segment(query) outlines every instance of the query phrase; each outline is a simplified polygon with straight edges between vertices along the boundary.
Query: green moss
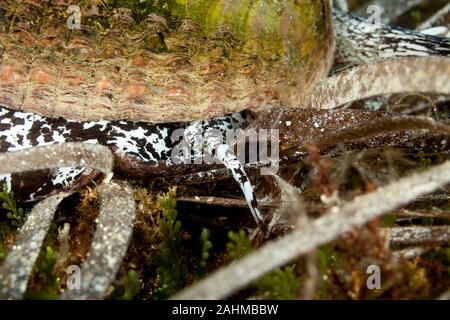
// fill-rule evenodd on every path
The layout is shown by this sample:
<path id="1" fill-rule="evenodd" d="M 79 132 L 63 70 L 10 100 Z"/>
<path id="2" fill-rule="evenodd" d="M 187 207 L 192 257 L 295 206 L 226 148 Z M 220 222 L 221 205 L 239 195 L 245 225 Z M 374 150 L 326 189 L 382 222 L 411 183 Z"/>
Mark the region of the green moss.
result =
<path id="1" fill-rule="evenodd" d="M 417 10 L 413 10 L 415 11 L 411 11 L 410 14 L 411 18 L 417 25 L 421 23 L 423 20 L 421 12 Z"/>
<path id="2" fill-rule="evenodd" d="M 294 266 L 289 266 L 282 269 L 277 269 L 259 279 L 256 285 L 258 289 L 266 299 L 273 300 L 294 300 L 298 298 L 299 286 L 299 280 L 295 273 Z"/>
<path id="3" fill-rule="evenodd" d="M 134 270 L 129 270 L 127 274 L 126 281 L 124 287 L 124 292 L 121 298 L 121 300 L 131 300 L 136 297 L 139 293 L 141 289 L 140 282 L 137 272 Z"/>
<path id="4" fill-rule="evenodd" d="M 138 296 L 141 291 L 142 286 L 142 282 L 140 278 L 138 273 L 134 270 L 128 270 L 128 272 L 121 277 L 118 284 L 114 286 L 114 290 L 112 292 L 107 298 L 109 300 L 133 300 Z"/>
<path id="5" fill-rule="evenodd" d="M 282 269 L 278 268 L 258 279 L 252 286 L 257 290 L 258 295 L 266 299 L 285 300 L 292 300 L 297 299 L 298 295 L 300 281 L 296 274 L 293 266 L 288 266 Z M 229 231 L 228 236 L 230 241 L 226 244 L 228 251 L 228 256 L 233 259 L 238 259 L 253 251 L 253 246 L 245 231 L 241 229 L 239 232 L 235 232 Z"/>
<path id="6" fill-rule="evenodd" d="M 45 250 L 42 251 L 36 263 L 35 268 L 35 273 L 39 279 L 40 284 L 39 288 L 33 288 L 27 291 L 25 295 L 25 299 L 40 300 L 53 300 L 58 299 L 58 284 L 57 277 L 54 271 L 54 269 L 57 259 L 54 251 L 51 246 L 47 246 Z"/>
<path id="7" fill-rule="evenodd" d="M 417 157 L 419 161 L 419 168 L 423 170 L 424 170 L 431 166 L 432 164 L 432 159 L 428 157 L 427 156 L 424 152 L 425 151 L 419 151 L 417 155 Z"/>
<path id="8" fill-rule="evenodd" d="M 2 207 L 6 212 L 6 216 L 9 220 L 11 226 L 18 227 L 20 228 L 23 224 L 25 219 L 24 211 L 22 208 L 18 208 L 15 199 L 14 200 L 15 195 L 13 191 L 8 192 L 5 184 L 3 190 L 0 194 L 0 199 L 3 203 L 2 202 Z"/>
<path id="9" fill-rule="evenodd" d="M 228 255 L 231 259 L 235 260 L 241 258 L 248 253 L 253 249 L 251 242 L 247 235 L 245 231 L 241 229 L 237 232 L 229 231 L 228 233 L 229 241 L 226 245 L 228 251 Z"/>
<path id="10" fill-rule="evenodd" d="M 336 254 L 334 250 L 333 245 L 329 244 L 321 247 L 316 250 L 319 263 L 319 271 L 320 275 L 319 288 L 319 295 L 321 299 L 329 299 L 329 288 L 330 284 L 327 279 L 326 274 L 328 273 L 329 269 L 333 267 L 335 260 L 335 256 Z"/>
<path id="11" fill-rule="evenodd" d="M 210 235 L 209 230 L 203 227 L 200 238 L 201 250 L 201 255 L 199 261 L 199 266 L 200 268 L 199 273 L 202 273 L 207 264 L 208 259 L 210 258 L 210 253 L 209 253 L 212 247 L 212 243 L 209 239 Z"/>
<path id="12" fill-rule="evenodd" d="M 395 227 L 397 226 L 396 221 L 397 221 L 397 217 L 393 215 L 386 215 L 382 217 L 380 223 L 380 227 L 390 228 Z"/>
<path id="13" fill-rule="evenodd" d="M 0 200 L 2 203 L 2 207 L 4 212 L 0 212 L 0 260 L 6 259 L 7 253 L 7 249 L 4 243 L 7 235 L 13 233 L 24 224 L 25 218 L 25 214 L 23 209 L 18 207 L 15 199 L 15 195 L 13 191 L 9 192 L 7 190 L 6 185 L 3 185 L 3 190 L 0 194 Z"/>
<path id="14" fill-rule="evenodd" d="M 181 222 L 177 220 L 176 199 L 175 201 L 176 191 L 170 190 L 165 196 L 159 198 L 159 203 L 162 210 L 162 217 L 160 221 L 160 230 L 162 237 L 162 241 L 160 249 L 156 257 L 157 266 L 158 286 L 155 290 L 154 295 L 155 299 L 166 299 L 184 286 L 186 279 L 187 271 L 186 262 L 183 253 L 181 233 Z"/>

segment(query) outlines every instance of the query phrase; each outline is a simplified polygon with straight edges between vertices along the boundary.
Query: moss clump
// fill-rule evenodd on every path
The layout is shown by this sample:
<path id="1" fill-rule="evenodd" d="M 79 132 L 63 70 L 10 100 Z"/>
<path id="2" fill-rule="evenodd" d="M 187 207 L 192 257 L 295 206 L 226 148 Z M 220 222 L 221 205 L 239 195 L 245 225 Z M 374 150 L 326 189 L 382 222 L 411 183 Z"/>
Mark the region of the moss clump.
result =
<path id="1" fill-rule="evenodd" d="M 127 274 L 127 278 L 124 286 L 125 290 L 121 298 L 121 300 L 132 300 L 134 297 L 138 295 L 141 289 L 140 281 L 137 272 L 134 270 L 129 270 Z"/>
<path id="2" fill-rule="evenodd" d="M 160 250 L 156 256 L 158 281 L 159 284 L 154 293 L 154 297 L 158 299 L 166 299 L 184 286 L 187 273 L 187 269 L 185 259 L 183 253 L 181 233 L 181 222 L 177 220 L 176 200 L 175 199 L 176 194 L 175 190 L 171 190 L 163 197 L 159 198 L 159 203 L 162 210 L 162 217 L 160 221 L 160 229 L 162 240 Z"/>
<path id="3" fill-rule="evenodd" d="M 296 274 L 293 266 L 288 266 L 282 269 L 278 268 L 267 274 L 262 277 L 252 285 L 256 289 L 259 296 L 265 299 L 278 300 L 293 300 L 297 298 L 298 294 L 300 281 Z M 241 229 L 239 232 L 235 232 L 229 231 L 228 236 L 230 241 L 226 244 L 228 251 L 228 256 L 233 259 L 238 259 L 253 251 L 253 246 L 245 231 Z"/>
<path id="4" fill-rule="evenodd" d="M 207 262 L 210 257 L 210 253 L 209 253 L 212 247 L 212 243 L 209 239 L 210 235 L 209 230 L 203 227 L 200 238 L 201 248 L 201 255 L 199 261 L 199 274 L 203 271 L 207 264 Z"/>
<path id="5" fill-rule="evenodd" d="M 245 231 L 241 229 L 236 233 L 232 231 L 228 232 L 229 241 L 226 245 L 228 252 L 229 257 L 234 260 L 241 258 L 252 250 L 252 244 Z"/>
<path id="6" fill-rule="evenodd" d="M 258 280 L 257 285 L 258 290 L 262 293 L 262 295 L 265 299 L 274 300 L 294 300 L 298 298 L 299 288 L 300 283 L 293 266 L 288 266 L 282 269 L 278 268 Z"/>
<path id="7" fill-rule="evenodd" d="M 123 282 L 120 286 L 115 286 L 113 293 L 107 299 L 120 300 L 132 300 L 137 297 L 141 290 L 141 281 L 138 273 L 134 270 L 128 270 L 128 271 L 123 278 Z"/>
<path id="8" fill-rule="evenodd" d="M 17 205 L 15 198 L 14 200 L 15 195 L 13 191 L 8 192 L 5 184 L 3 190 L 0 194 L 0 199 L 3 203 L 2 202 L 2 207 L 6 212 L 6 216 L 9 220 L 11 226 L 20 227 L 24 224 L 25 218 L 24 210 L 22 208 L 18 208 Z"/>
<path id="9" fill-rule="evenodd" d="M 131 300 L 136 299 L 141 291 L 142 287 L 142 282 L 137 271 L 135 270 L 128 270 L 114 286 L 114 290 L 112 292 L 107 298 L 109 300 Z"/>
<path id="10" fill-rule="evenodd" d="M 13 191 L 8 192 L 5 183 L 3 186 L 3 190 L 0 194 L 0 201 L 2 201 L 1 207 L 3 208 L 5 215 L 0 214 L 0 261 L 6 258 L 8 252 L 8 248 L 7 243 L 11 243 L 14 239 L 15 231 L 23 225 L 25 221 L 25 213 L 23 209 L 18 207 L 15 199 L 15 195 Z M 7 219 L 3 219 L 4 216 Z"/>
<path id="11" fill-rule="evenodd" d="M 318 251 L 320 278 L 318 298 L 325 299 L 397 299 L 401 298 L 416 299 L 424 295 L 428 295 L 431 289 L 427 271 L 422 264 L 421 258 L 409 260 L 396 257 L 386 245 L 386 235 L 376 231 L 379 226 L 379 221 L 375 220 L 368 225 L 343 236 L 339 240 L 321 247 Z M 366 283 L 369 277 L 368 268 L 372 264 L 380 267 L 381 273 L 381 289 L 370 289 Z"/>
<path id="12" fill-rule="evenodd" d="M 25 297 L 26 299 L 53 300 L 58 299 L 58 283 L 56 274 L 54 270 L 55 265 L 57 260 L 54 250 L 51 246 L 47 246 L 41 253 L 36 263 L 35 268 L 35 274 L 38 279 L 34 279 L 35 285 L 26 292 Z"/>

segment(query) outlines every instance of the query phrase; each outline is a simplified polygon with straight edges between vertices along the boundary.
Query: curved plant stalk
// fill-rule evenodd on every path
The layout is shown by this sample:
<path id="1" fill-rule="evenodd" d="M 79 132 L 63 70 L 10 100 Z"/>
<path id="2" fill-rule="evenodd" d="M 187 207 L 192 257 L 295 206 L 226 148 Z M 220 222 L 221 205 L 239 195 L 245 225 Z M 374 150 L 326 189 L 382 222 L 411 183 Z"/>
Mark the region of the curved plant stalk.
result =
<path id="1" fill-rule="evenodd" d="M 29 277 L 58 205 L 67 194 L 53 195 L 37 204 L 28 217 L 24 225 L 20 230 L 17 242 L 8 256 L 1 271 L 0 278 L 1 287 L 0 292 L 0 298 L 8 298 L 21 299 L 25 291 Z M 108 177 L 112 177 L 113 157 L 111 151 L 105 146 L 76 143 L 46 146 L 12 152 L 0 153 L 0 173 L 10 173 L 64 167 L 89 167 L 102 172 Z"/>
<path id="2" fill-rule="evenodd" d="M 38 257 L 40 251 L 59 203 L 70 194 L 58 194 L 45 199 L 36 205 L 29 214 L 25 223 L 20 230 L 18 237 L 11 251 L 8 255 L 0 271 L 0 299 L 22 299 L 27 287 L 28 282 L 33 270 L 34 263 Z"/>
<path id="3" fill-rule="evenodd" d="M 369 6 L 375 6 L 380 9 L 379 14 L 383 23 L 389 23 L 395 20 L 402 15 L 414 7 L 424 2 L 426 0 L 394 0 L 396 1 L 388 0 L 371 0 L 355 12 L 362 16 L 369 16 L 372 12 L 368 12 Z"/>
<path id="4" fill-rule="evenodd" d="M 426 130 L 436 133 L 450 134 L 450 126 L 425 117 L 401 116 L 394 116 L 390 113 L 380 113 L 358 110 L 348 110 L 342 109 L 317 112 L 302 109 L 282 110 L 275 108 L 265 112 L 246 129 L 250 130 L 261 128 L 272 128 L 280 130 L 279 140 L 281 152 L 280 166 L 299 161 L 303 158 L 304 154 L 298 153 L 306 143 L 313 141 L 326 153 L 329 147 L 333 147 L 340 143 L 346 143 L 361 139 L 368 139 L 374 136 L 383 135 L 383 139 L 372 140 L 368 143 L 363 143 L 352 146 L 352 152 L 366 148 L 374 148 L 382 146 L 404 144 L 417 138 L 410 133 Z M 207 177 L 211 176 L 211 181 L 229 178 L 231 173 L 225 168 L 219 168 L 214 170 L 178 177 L 175 180 L 177 184 L 196 184 L 207 181 Z M 262 162 L 242 164 L 246 172 L 255 173 L 262 167 L 269 164 Z M 315 123 L 327 124 L 323 127 L 315 127 Z M 288 118 L 290 123 L 287 128 L 284 124 Z M 398 134 L 392 136 L 387 134 L 394 132 Z M 350 120 L 353 125 L 348 125 Z"/>
<path id="5" fill-rule="evenodd" d="M 427 130 L 438 133 L 442 133 L 450 135 L 450 126 L 437 122 L 430 118 L 423 117 L 403 116 L 405 117 L 384 118 L 371 121 L 346 128 L 339 131 L 334 134 L 325 137 L 325 139 L 318 141 L 319 146 L 323 148 L 364 138 L 369 138 L 379 134 L 383 134 L 401 131 L 408 131 Z"/>
<path id="6" fill-rule="evenodd" d="M 100 212 L 99 221 L 88 256 L 81 269 L 81 290 L 74 289 L 66 291 L 61 297 L 63 299 L 100 299 L 104 298 L 111 284 L 114 279 L 125 256 L 132 233 L 135 217 L 135 205 L 132 187 L 128 183 L 115 181 L 114 180 L 109 183 L 101 185 L 98 189 L 100 200 Z"/>
<path id="7" fill-rule="evenodd" d="M 112 177 L 112 172 L 114 160 L 113 156 L 109 148 L 101 145 L 78 143 L 67 143 L 40 147 L 36 147 L 18 151 L 0 153 L 0 173 L 12 173 L 37 170 L 49 169 L 65 167 L 88 167 L 102 172 L 108 177 Z"/>
<path id="8" fill-rule="evenodd" d="M 333 13 L 336 37 L 335 68 L 341 68 L 355 65 L 359 65 L 374 61 L 395 57 L 416 56 L 450 56 L 450 39 L 443 38 L 426 35 L 419 32 L 404 29 L 382 24 L 374 24 L 367 20 L 336 9 Z"/>
<path id="9" fill-rule="evenodd" d="M 420 247 L 414 247 L 408 248 L 401 250 L 395 251 L 393 252 L 393 256 L 397 258 L 408 259 L 413 259 L 422 255 L 431 250 L 427 247 L 422 247 L 418 246 Z"/>
<path id="10" fill-rule="evenodd" d="M 450 211 L 446 210 L 444 211 L 438 210 L 440 211 L 432 211 L 424 209 L 422 210 L 413 210 L 403 209 L 399 211 L 394 213 L 393 215 L 397 217 L 410 219 L 411 218 L 439 218 L 450 219 Z"/>
<path id="11" fill-rule="evenodd" d="M 417 29 L 418 30 L 425 30 L 433 27 L 440 26 L 450 26 L 450 3 L 449 3 L 437 12 L 431 17 L 421 24 Z"/>
<path id="12" fill-rule="evenodd" d="M 243 199 L 227 198 L 223 197 L 205 196 L 200 196 L 194 195 L 196 196 L 182 197 L 177 198 L 177 203 L 202 204 L 207 203 L 211 205 L 220 206 L 225 206 L 231 208 L 247 208 L 248 206 L 247 202 Z M 271 199 L 267 199 L 259 201 L 260 209 L 275 209 L 280 207 L 278 206 L 285 204 L 285 203 Z"/>
<path id="13" fill-rule="evenodd" d="M 284 237 L 268 243 L 258 251 L 247 256 L 235 263 L 220 269 L 204 279 L 175 295 L 172 299 L 219 299 L 227 297 L 244 288 L 263 275 L 277 267 L 282 266 L 299 256 L 307 253 L 321 245 L 334 240 L 341 235 L 365 224 L 370 221 L 412 201 L 418 197 L 432 192 L 450 183 L 450 161 L 420 173 L 414 174 L 370 193 L 356 198 L 351 202 L 344 205 L 337 211 L 333 210 L 316 220 Z"/>
<path id="14" fill-rule="evenodd" d="M 280 216 L 284 216 L 291 220 L 289 215 L 295 213 L 299 216 L 293 217 L 297 220 L 295 224 L 298 227 L 302 227 L 308 224 L 310 220 L 306 213 L 305 206 L 299 194 L 299 191 L 293 186 L 278 176 L 273 176 L 282 193 L 281 202 L 285 204 L 280 208 Z M 300 290 L 301 294 L 299 299 L 308 300 L 313 299 L 320 280 L 320 273 L 319 271 L 317 254 L 316 250 L 312 250 L 311 252 L 307 253 L 305 258 L 306 272 L 306 278 Z"/>
<path id="15" fill-rule="evenodd" d="M 429 227 L 413 226 L 415 227 L 407 227 L 389 228 L 384 230 L 388 233 L 389 240 L 391 245 L 405 245 L 409 246 L 416 245 L 437 245 L 435 244 L 447 245 L 450 240 L 450 226 L 445 226 Z"/>
<path id="16" fill-rule="evenodd" d="M 302 104 L 303 108 L 328 109 L 332 109 L 354 101 L 379 95 L 409 92 L 433 93 L 437 94 L 450 95 L 450 59 L 437 57 L 405 57 L 386 60 L 354 68 L 338 74 L 326 79 L 314 89 L 311 93 L 306 95 Z"/>

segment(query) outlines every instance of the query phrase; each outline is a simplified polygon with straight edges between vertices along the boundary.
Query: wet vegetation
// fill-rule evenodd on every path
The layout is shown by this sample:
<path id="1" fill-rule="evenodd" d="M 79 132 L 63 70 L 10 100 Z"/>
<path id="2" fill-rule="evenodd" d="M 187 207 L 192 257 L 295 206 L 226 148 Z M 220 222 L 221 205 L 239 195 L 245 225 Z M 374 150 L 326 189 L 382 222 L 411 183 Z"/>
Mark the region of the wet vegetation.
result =
<path id="1" fill-rule="evenodd" d="M 166 299 L 213 273 L 217 269 L 230 264 L 258 251 L 268 241 L 279 238 L 351 201 L 411 174 L 423 172 L 450 159 L 445 134 L 410 135 L 398 128 L 402 133 L 384 133 L 323 149 L 318 141 L 303 144 L 301 160 L 288 164 L 280 169 L 279 178 L 294 189 L 294 197 L 275 178 L 252 175 L 251 180 L 257 188 L 263 214 L 273 223 L 271 237 L 266 240 L 256 230 L 240 192 L 231 179 L 223 179 L 198 185 L 177 184 L 167 179 L 132 181 L 137 214 L 131 243 L 107 299 Z M 448 186 L 429 195 L 425 195 L 330 242 L 267 273 L 244 289 L 234 293 L 230 298 L 249 299 L 437 299 L 450 288 L 450 199 Z M 314 65 L 314 53 L 324 32 L 323 26 L 312 20 L 323 9 L 320 1 L 302 1 L 300 12 L 298 26 L 284 34 L 278 32 L 283 23 L 279 15 L 257 16 L 266 24 L 259 26 L 257 36 L 267 40 L 258 42 L 258 48 L 249 40 L 259 1 L 240 1 L 245 8 L 237 7 L 223 15 L 224 1 L 178 1 L 103 0 L 98 3 L 99 15 L 87 15 L 87 23 L 101 33 L 113 27 L 110 17 L 120 10 L 140 24 L 151 14 L 165 16 L 169 28 L 180 27 L 182 19 L 188 18 L 202 26 L 202 43 L 189 43 L 183 35 L 168 37 L 164 24 L 156 36 L 142 41 L 152 53 L 163 54 L 169 46 L 183 53 L 197 52 L 189 63 L 196 65 L 216 54 L 214 67 L 223 68 L 230 78 L 241 68 L 248 67 L 261 91 L 273 87 L 274 101 L 290 104 L 297 95 L 283 96 L 279 88 L 297 89 L 311 77 L 301 78 L 288 72 L 302 65 Z M 99 199 L 93 182 L 64 200 L 58 210 L 35 266 L 25 299 L 55 299 L 66 289 L 67 267 L 82 264 L 89 250 L 99 214 Z M 448 97 L 407 93 L 380 97 L 376 99 L 380 119 L 393 118 L 392 114 L 429 117 L 444 124 L 449 124 L 450 104 Z M 7 192 L 6 187 L 0 194 L 0 267 L 12 246 L 33 204 L 17 204 L 14 192 Z M 425 1 L 422 5 L 408 10 L 392 23 L 411 28 L 416 27 L 434 12 L 434 1 Z M 330 115 L 318 114 L 311 118 L 318 123 L 337 124 L 345 116 L 338 112 Z M 381 288 L 369 288 L 369 266 L 378 266 L 381 271 Z M 231 30 L 230 41 L 213 34 L 223 23 Z M 364 124 L 372 120 L 356 111 L 349 124 Z M 287 153 L 301 143 L 286 135 L 287 143 L 280 148 Z M 362 100 L 347 107 L 361 111 L 368 107 Z M 365 1 L 348 1 L 352 10 L 357 8 Z M 302 124 L 302 115 L 287 120 Z M 334 132 L 325 132 L 322 137 L 325 142 Z M 417 230 L 430 237 L 413 236 Z M 286 36 L 290 39 L 290 49 L 285 46 Z M 310 132 L 320 135 L 320 126 Z M 280 2 L 273 0 L 274 12 Z M 93 4 L 91 0 L 84 0 L 85 5 Z M 218 73 L 209 69 L 212 78 Z M 274 65 L 278 74 L 271 72 Z"/>

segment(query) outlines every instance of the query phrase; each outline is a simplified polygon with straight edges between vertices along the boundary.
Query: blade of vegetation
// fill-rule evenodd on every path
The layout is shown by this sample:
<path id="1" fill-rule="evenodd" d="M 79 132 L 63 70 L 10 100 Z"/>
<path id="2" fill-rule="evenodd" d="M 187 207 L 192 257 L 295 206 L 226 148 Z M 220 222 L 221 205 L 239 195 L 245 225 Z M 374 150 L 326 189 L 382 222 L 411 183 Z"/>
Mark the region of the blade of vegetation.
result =
<path id="1" fill-rule="evenodd" d="M 417 29 L 419 30 L 423 30 L 431 28 L 437 26 L 449 26 L 450 18 L 450 3 L 449 3 L 437 12 L 431 17 L 420 25 Z"/>
<path id="2" fill-rule="evenodd" d="M 422 130 L 424 129 L 439 133 L 450 134 L 450 126 L 437 122 L 429 118 L 423 117 L 417 117 L 406 116 L 402 117 L 398 117 L 378 119 L 354 126 L 353 125 L 348 128 L 343 129 L 334 134 L 327 136 L 322 140 L 319 140 L 319 143 L 322 148 L 336 145 L 340 143 L 352 141 L 359 139 L 372 137 L 376 135 L 408 130 L 413 131 Z"/>
<path id="3" fill-rule="evenodd" d="M 54 216 L 56 210 L 59 204 L 68 194 L 58 194 L 43 200 L 35 206 L 27 218 L 25 223 L 19 232 L 18 238 L 13 248 L 7 257 L 0 272 L 0 299 L 21 299 L 26 291 L 29 278 L 32 272 L 34 264 L 37 258 Z"/>
<path id="4" fill-rule="evenodd" d="M 175 295 L 173 299 L 218 299 L 227 297 L 244 288 L 266 273 L 289 262 L 300 255 L 307 253 L 321 245 L 331 241 L 343 234 L 412 201 L 418 197 L 432 192 L 450 182 L 450 161 L 435 167 L 425 172 L 412 175 L 366 195 L 355 198 L 352 202 L 345 204 L 336 212 L 329 212 L 322 217 L 282 238 L 269 243 L 261 247 L 259 251 L 246 256 L 236 263 L 220 269 L 210 276 Z"/>
<path id="5" fill-rule="evenodd" d="M 282 161 L 291 156 L 301 157 L 298 151 L 303 151 L 304 145 L 312 142 L 316 143 L 324 153 L 331 147 L 343 143 L 349 143 L 346 147 L 352 151 L 356 151 L 392 145 L 401 145 L 427 137 L 431 140 L 435 139 L 439 146 L 439 150 L 445 150 L 446 146 L 442 141 L 440 134 L 450 134 L 450 127 L 446 124 L 437 122 L 430 118 L 424 117 L 416 117 L 386 112 L 378 112 L 363 110 L 337 109 L 329 110 L 308 110 L 300 109 L 284 110 L 276 108 L 266 111 L 245 130 L 252 130 L 259 128 L 279 129 L 280 154 Z M 425 128 L 429 132 L 422 132 Z M 436 132 L 440 135 L 433 136 Z"/>
<path id="6" fill-rule="evenodd" d="M 301 227 L 307 224 L 309 220 L 305 206 L 299 194 L 299 192 L 295 187 L 276 175 L 274 178 L 278 185 L 282 191 L 282 196 L 281 201 L 286 204 L 280 208 L 280 215 L 288 216 L 290 213 L 294 212 L 299 216 L 293 217 L 297 220 L 295 223 L 297 227 Z M 320 276 L 317 259 L 317 254 L 316 249 L 306 254 L 306 278 L 300 290 L 301 294 L 300 299 L 309 300 L 313 299 L 319 283 L 320 281 L 319 276 Z"/>
<path id="7" fill-rule="evenodd" d="M 334 10 L 333 13 L 336 36 L 335 65 L 335 69 L 345 68 L 350 66 L 368 64 L 366 63 L 397 57 L 417 57 L 440 56 L 450 56 L 450 39 L 427 35 L 419 32 L 404 29 L 380 23 L 376 23 L 369 19 L 363 18 L 338 10 Z M 420 64 L 415 64 L 410 67 L 419 67 Z"/>
<path id="8" fill-rule="evenodd" d="M 112 176 L 113 161 L 113 157 L 111 152 L 108 147 L 94 144 L 71 143 L 32 148 L 24 150 L 2 153 L 0 155 L 0 173 L 10 173 L 57 168 L 64 167 L 88 167 L 102 172 L 107 176 Z"/>
<path id="9" fill-rule="evenodd" d="M 438 244 L 447 245 L 450 240 L 450 226 L 434 227 L 423 227 L 415 226 L 413 227 L 408 227 L 390 228 L 386 230 L 388 233 L 391 245 L 423 245 Z"/>
<path id="10" fill-rule="evenodd" d="M 354 68 L 326 79 L 319 85 L 312 92 L 306 96 L 302 105 L 305 108 L 324 109 L 332 109 L 354 101 L 385 94 L 412 92 L 430 93 L 450 95 L 450 59 L 446 58 L 432 57 L 423 58 L 409 57 L 385 60 L 375 63 Z"/>

